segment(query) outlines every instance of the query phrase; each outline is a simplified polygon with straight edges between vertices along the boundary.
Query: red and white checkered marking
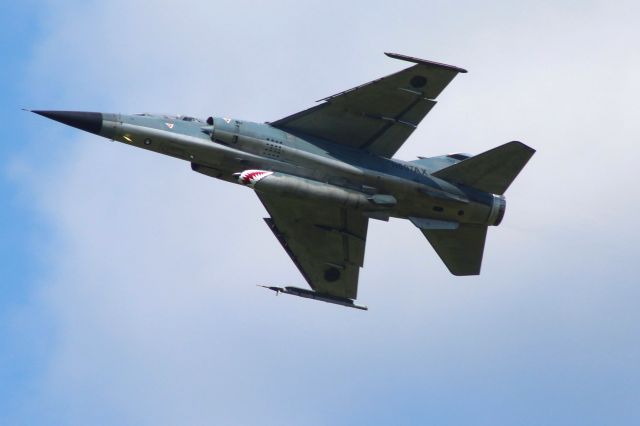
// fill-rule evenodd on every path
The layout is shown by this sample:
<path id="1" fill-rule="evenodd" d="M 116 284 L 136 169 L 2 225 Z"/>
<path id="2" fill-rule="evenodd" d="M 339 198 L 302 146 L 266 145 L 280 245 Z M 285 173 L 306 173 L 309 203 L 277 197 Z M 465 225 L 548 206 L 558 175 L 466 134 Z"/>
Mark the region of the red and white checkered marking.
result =
<path id="1" fill-rule="evenodd" d="M 270 171 L 258 170 L 246 170 L 239 175 L 238 181 L 240 184 L 245 185 L 252 187 L 259 181 L 264 178 L 274 173 Z"/>

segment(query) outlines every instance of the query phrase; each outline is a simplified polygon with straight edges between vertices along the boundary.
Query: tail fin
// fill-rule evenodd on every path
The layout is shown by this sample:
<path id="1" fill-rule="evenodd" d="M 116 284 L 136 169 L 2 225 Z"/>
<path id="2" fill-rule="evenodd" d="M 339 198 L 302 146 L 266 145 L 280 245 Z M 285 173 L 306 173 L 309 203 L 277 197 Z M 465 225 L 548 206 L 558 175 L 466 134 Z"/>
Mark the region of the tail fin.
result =
<path id="1" fill-rule="evenodd" d="M 458 228 L 454 230 L 421 230 L 441 259 L 452 274 L 459 276 L 474 275 L 478 275 L 480 272 L 487 229 L 487 225 L 465 224 L 460 224 Z"/>
<path id="2" fill-rule="evenodd" d="M 433 173 L 437 177 L 444 180 L 469 186 L 487 192 L 502 195 L 536 151 L 521 142 L 513 141 L 490 150 Z"/>

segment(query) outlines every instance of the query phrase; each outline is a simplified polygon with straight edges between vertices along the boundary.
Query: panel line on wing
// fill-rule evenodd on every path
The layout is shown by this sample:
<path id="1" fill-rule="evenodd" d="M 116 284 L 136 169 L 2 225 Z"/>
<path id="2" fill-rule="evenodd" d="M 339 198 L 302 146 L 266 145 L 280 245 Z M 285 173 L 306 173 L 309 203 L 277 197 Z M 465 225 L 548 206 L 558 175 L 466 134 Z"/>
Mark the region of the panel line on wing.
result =
<path id="1" fill-rule="evenodd" d="M 398 90 L 412 94 L 417 96 L 421 96 L 423 97 L 425 96 L 424 92 L 417 91 L 405 88 L 399 87 L 398 86 Z M 427 99 L 429 98 L 424 98 Z"/>
<path id="2" fill-rule="evenodd" d="M 360 236 L 357 235 L 348 231 L 346 227 L 345 227 L 341 229 L 331 227 L 323 225 L 320 225 L 316 224 L 315 227 L 327 232 L 332 232 L 337 233 L 342 236 L 346 236 L 352 238 L 354 238 L 360 241 L 365 242 L 365 239 Z"/>
<path id="3" fill-rule="evenodd" d="M 388 124 L 381 129 L 375 134 L 367 141 L 358 148 L 365 149 L 369 147 L 378 139 L 385 133 L 405 114 L 418 104 L 421 100 L 419 97 L 412 102 L 393 119 L 394 121 Z"/>
<path id="4" fill-rule="evenodd" d="M 379 116 L 368 114 L 365 113 L 364 116 L 369 118 L 381 120 L 394 123 L 395 124 L 401 124 L 409 127 L 413 129 L 417 128 L 417 124 L 412 123 L 407 121 L 400 120 L 396 118 L 383 116 Z"/>

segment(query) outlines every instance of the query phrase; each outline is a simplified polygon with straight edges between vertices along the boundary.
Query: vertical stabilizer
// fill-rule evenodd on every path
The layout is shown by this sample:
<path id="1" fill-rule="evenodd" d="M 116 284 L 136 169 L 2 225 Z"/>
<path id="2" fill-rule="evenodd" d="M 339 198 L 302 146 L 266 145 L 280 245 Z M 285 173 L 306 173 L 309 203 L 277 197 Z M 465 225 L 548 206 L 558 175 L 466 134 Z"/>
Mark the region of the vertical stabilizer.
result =
<path id="1" fill-rule="evenodd" d="M 433 173 L 436 177 L 453 183 L 462 184 L 483 191 L 495 194 L 502 195 L 536 151 L 521 142 L 513 141 L 490 150 Z"/>

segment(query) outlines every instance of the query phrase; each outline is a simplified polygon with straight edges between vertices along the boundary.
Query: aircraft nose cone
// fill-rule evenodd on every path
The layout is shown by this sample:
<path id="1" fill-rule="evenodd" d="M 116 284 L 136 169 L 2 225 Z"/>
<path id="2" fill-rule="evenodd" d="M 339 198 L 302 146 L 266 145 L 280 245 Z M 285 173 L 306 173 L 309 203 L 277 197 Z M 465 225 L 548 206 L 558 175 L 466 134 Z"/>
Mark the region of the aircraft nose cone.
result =
<path id="1" fill-rule="evenodd" d="M 52 111 L 34 110 L 33 112 L 42 116 L 82 130 L 96 134 L 100 133 L 102 126 L 103 117 L 102 113 L 94 112 L 64 111 Z"/>

